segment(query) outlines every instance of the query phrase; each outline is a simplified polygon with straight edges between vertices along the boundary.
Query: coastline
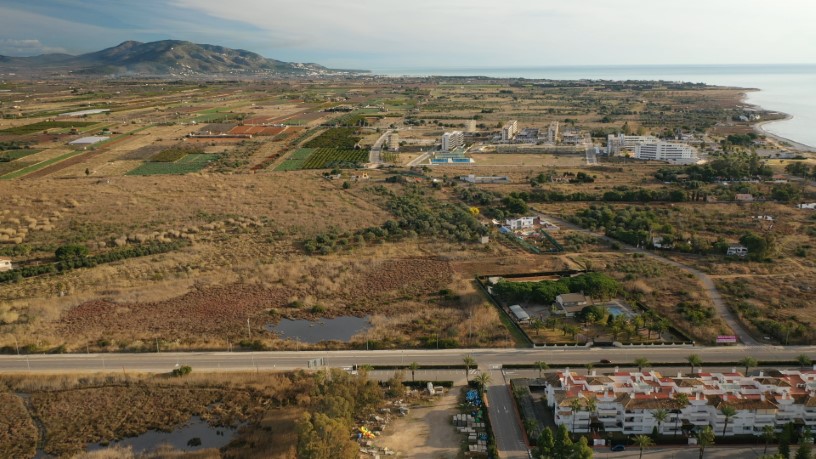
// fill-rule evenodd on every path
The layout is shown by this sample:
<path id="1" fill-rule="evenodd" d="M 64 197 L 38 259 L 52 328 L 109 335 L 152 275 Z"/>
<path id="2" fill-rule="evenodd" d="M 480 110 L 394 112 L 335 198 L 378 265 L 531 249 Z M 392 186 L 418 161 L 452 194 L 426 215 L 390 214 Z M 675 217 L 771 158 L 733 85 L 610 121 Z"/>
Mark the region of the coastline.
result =
<path id="1" fill-rule="evenodd" d="M 816 147 L 811 146 L 779 135 L 768 131 L 764 126 L 774 123 L 787 121 L 793 119 L 792 115 L 782 112 L 775 112 L 785 116 L 780 119 L 760 121 L 751 125 L 754 131 L 758 134 L 774 139 L 776 142 L 788 144 L 790 149 L 799 152 L 816 152 Z M 758 105 L 747 102 L 748 92 L 762 91 L 761 89 L 753 88 L 743 88 L 747 91 L 741 94 L 740 101 L 747 106 L 764 111 L 771 111 Z"/>
<path id="2" fill-rule="evenodd" d="M 794 117 L 785 113 L 785 118 L 776 120 L 762 121 L 753 125 L 754 130 L 759 134 L 769 137 L 780 143 L 784 142 L 784 143 L 788 144 L 790 149 L 800 152 L 816 152 L 816 148 L 810 146 L 775 134 L 765 129 L 764 126 L 772 123 L 785 121 L 793 118 Z"/>

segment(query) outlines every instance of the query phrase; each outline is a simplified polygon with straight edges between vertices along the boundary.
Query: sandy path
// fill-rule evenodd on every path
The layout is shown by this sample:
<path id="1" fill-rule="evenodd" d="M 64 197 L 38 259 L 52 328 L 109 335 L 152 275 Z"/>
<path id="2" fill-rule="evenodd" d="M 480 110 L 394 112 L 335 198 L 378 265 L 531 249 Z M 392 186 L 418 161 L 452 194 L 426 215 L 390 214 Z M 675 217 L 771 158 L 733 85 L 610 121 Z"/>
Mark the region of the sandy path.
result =
<path id="1" fill-rule="evenodd" d="M 429 458 L 455 458 L 460 450 L 460 443 L 463 438 L 454 428 L 451 423 L 451 417 L 458 413 L 457 404 L 457 396 L 460 388 L 454 387 L 434 405 L 427 407 L 413 408 L 405 418 L 398 418 L 390 425 L 386 431 L 375 443 L 378 447 L 386 447 L 396 452 L 395 457 L 410 459 Z"/>

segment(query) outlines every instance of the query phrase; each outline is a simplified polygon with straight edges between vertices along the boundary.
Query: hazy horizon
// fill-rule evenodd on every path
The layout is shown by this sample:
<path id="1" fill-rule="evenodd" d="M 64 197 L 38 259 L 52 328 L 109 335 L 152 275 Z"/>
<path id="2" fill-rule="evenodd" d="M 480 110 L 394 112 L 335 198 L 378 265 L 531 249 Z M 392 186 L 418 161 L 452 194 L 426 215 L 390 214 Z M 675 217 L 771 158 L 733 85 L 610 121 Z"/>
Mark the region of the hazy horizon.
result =
<path id="1" fill-rule="evenodd" d="M 81 54 L 111 47 L 127 40 L 150 41 L 173 39 L 244 49 L 272 58 L 297 62 L 313 62 L 337 68 L 379 68 L 438 67 L 440 61 L 450 68 L 637 65 L 695 65 L 812 64 L 816 51 L 816 6 L 804 0 L 789 0 L 783 8 L 757 0 L 742 1 L 737 8 L 723 0 L 689 0 L 680 8 L 667 9 L 664 4 L 642 0 L 621 0 L 613 4 L 599 0 L 586 0 L 572 4 L 543 0 L 513 0 L 500 4 L 483 0 L 416 1 L 409 3 L 386 0 L 353 0 L 343 3 L 326 0 L 303 0 L 298 3 L 256 0 L 237 0 L 225 3 L 219 0 L 113 0 L 102 3 L 85 0 L 6 0 L 0 7 L 0 55 L 27 56 L 49 53 Z"/>

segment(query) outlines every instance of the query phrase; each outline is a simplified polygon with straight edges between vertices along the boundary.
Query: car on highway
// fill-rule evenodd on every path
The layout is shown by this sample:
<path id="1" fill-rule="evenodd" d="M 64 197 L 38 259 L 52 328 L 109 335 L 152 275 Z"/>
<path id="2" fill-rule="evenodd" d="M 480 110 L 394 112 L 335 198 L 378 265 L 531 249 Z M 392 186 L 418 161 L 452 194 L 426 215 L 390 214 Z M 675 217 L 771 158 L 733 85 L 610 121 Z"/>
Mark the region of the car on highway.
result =
<path id="1" fill-rule="evenodd" d="M 608 364 L 612 362 L 608 359 L 601 359 L 600 362 L 602 364 Z"/>
<path id="2" fill-rule="evenodd" d="M 611 451 L 614 452 L 620 452 L 625 451 L 625 445 L 619 444 L 611 447 Z"/>

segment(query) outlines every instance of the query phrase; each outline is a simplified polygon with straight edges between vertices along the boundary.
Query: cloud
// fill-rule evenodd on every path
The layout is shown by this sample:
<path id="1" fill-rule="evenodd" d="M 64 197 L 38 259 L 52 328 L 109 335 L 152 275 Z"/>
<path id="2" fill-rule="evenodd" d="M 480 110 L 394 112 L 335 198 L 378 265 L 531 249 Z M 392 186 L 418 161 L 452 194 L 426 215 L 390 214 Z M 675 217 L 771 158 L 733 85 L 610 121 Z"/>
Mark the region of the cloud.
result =
<path id="1" fill-rule="evenodd" d="M 8 56 L 28 56 L 44 54 L 59 53 L 64 53 L 68 52 L 64 48 L 48 46 L 44 44 L 37 39 L 22 39 L 0 38 L 0 54 Z"/>

